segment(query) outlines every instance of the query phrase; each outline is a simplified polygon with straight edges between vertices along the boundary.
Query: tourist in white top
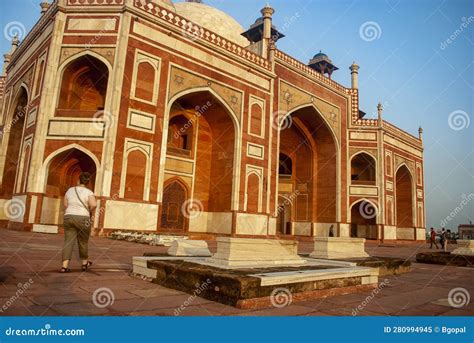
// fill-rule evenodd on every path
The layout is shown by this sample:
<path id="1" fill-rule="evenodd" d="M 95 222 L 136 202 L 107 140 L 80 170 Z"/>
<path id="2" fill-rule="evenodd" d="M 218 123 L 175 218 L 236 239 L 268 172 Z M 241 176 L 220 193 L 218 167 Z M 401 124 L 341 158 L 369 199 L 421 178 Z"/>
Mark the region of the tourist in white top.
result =
<path id="1" fill-rule="evenodd" d="M 93 264 L 88 259 L 88 243 L 91 231 L 93 213 L 97 205 L 96 199 L 93 192 L 86 187 L 90 183 L 91 177 L 90 173 L 85 172 L 80 174 L 78 186 L 69 188 L 65 195 L 64 202 L 65 211 L 64 218 L 64 232 L 65 238 L 62 253 L 62 264 L 61 273 L 67 273 L 71 271 L 69 265 L 76 240 L 78 244 L 80 258 L 82 261 L 82 270 L 85 271 Z"/>

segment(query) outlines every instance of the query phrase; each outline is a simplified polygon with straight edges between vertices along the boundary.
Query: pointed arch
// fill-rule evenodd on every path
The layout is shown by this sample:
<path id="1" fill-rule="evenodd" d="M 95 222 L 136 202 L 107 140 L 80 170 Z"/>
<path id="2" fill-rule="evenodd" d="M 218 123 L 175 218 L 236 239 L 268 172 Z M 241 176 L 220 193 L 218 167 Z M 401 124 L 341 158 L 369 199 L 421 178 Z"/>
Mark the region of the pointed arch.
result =
<path id="1" fill-rule="evenodd" d="M 1 143 L 2 151 L 0 160 L 1 184 L 0 195 L 7 197 L 12 196 L 18 187 L 17 184 L 19 167 L 18 163 L 23 151 L 23 145 L 25 130 L 25 125 L 30 99 L 28 86 L 22 82 L 19 87 L 8 110 L 3 129 L 4 135 Z"/>
<path id="2" fill-rule="evenodd" d="M 415 208 L 416 200 L 415 181 L 414 176 L 407 165 L 408 164 L 402 163 L 396 170 L 394 174 L 395 182 L 395 216 L 396 226 L 400 228 L 411 228 L 415 227 L 416 221 L 416 206 Z"/>
<path id="3" fill-rule="evenodd" d="M 324 113 L 313 103 L 309 103 L 307 104 L 303 104 L 294 108 L 283 116 L 280 122 L 280 125 L 285 122 L 286 118 L 300 110 L 307 108 L 313 108 L 317 113 L 331 133 L 335 143 L 337 148 L 339 148 L 340 144 L 338 137 L 334 129 L 330 124 L 322 113 Z"/>
<path id="4" fill-rule="evenodd" d="M 38 174 L 42 185 L 43 183 L 43 192 L 46 192 L 47 186 L 47 176 L 50 166 L 52 160 L 57 156 L 66 151 L 75 149 L 80 151 L 89 157 L 94 162 L 96 170 L 96 176 L 97 174 L 95 185 L 95 194 L 100 188 L 100 180 L 99 176 L 101 175 L 100 170 L 101 170 L 101 166 L 99 161 L 95 154 L 90 151 L 86 148 L 76 143 L 73 143 L 58 149 L 46 157 Z"/>
<path id="5" fill-rule="evenodd" d="M 349 221 L 351 228 L 351 237 L 358 238 L 375 239 L 379 238 L 377 223 L 378 224 L 380 220 L 380 212 L 377 204 L 369 199 L 365 198 L 356 200 L 352 203 L 348 212 Z"/>
<path id="6" fill-rule="evenodd" d="M 53 100 L 55 110 L 60 110 L 62 105 L 65 100 L 61 99 L 61 95 L 64 90 L 65 73 L 73 63 L 79 63 L 83 59 L 89 57 L 89 61 L 91 64 L 94 60 L 99 62 L 98 66 L 104 69 L 107 79 L 101 87 L 106 89 L 101 92 L 102 101 L 101 99 L 100 105 L 103 111 L 108 111 L 110 99 L 109 92 L 112 88 L 112 65 L 108 60 L 99 54 L 90 50 L 77 53 L 71 56 L 62 62 L 59 67 L 56 76 L 56 84 L 61 86 L 56 91 Z M 56 114 L 68 116 L 68 111 L 61 111 Z M 96 113 L 99 109 L 88 109 L 86 112 Z M 73 116 L 79 116 L 76 110 Z"/>
<path id="7" fill-rule="evenodd" d="M 172 107 L 174 103 L 185 96 L 192 94 L 197 94 L 203 92 L 209 92 L 226 111 L 233 124 L 234 130 L 233 172 L 232 179 L 231 210 L 239 210 L 239 204 L 240 179 L 241 171 L 241 161 L 242 139 L 242 130 L 240 122 L 237 115 L 224 99 L 214 90 L 210 87 L 198 87 L 182 91 L 174 95 L 167 103 L 165 111 L 163 133 L 161 152 L 160 165 L 165 165 L 166 161 L 168 136 L 169 128 L 169 123 Z M 157 201 L 161 203 L 162 199 L 164 186 L 164 168 L 161 168 L 159 177 L 160 183 L 158 187 L 158 194 Z"/>
<path id="8" fill-rule="evenodd" d="M 316 176 L 315 180 L 313 196 L 309 195 L 308 201 L 303 198 L 307 195 L 298 196 L 296 200 L 299 204 L 298 208 L 302 208 L 305 202 L 310 204 L 309 208 L 314 208 L 313 221 L 334 224 L 341 220 L 341 191 L 340 172 L 341 158 L 340 145 L 337 134 L 332 126 L 330 125 L 320 109 L 313 103 L 309 103 L 298 106 L 287 112 L 278 112 L 281 114 L 278 129 L 277 127 L 278 135 L 277 140 L 278 152 L 285 150 L 283 145 L 282 134 L 286 129 L 294 124 L 307 139 L 309 148 L 313 151 L 314 165 L 312 175 Z M 278 175 L 279 162 L 278 159 L 273 165 L 275 168 L 275 174 Z M 329 182 L 323 182 L 323 174 L 330 175 Z M 300 130 L 303 123 L 307 130 Z M 276 190 L 275 199 L 278 199 L 278 190 Z M 330 199 L 335 199 L 335 201 L 324 201 Z"/>
<path id="9" fill-rule="evenodd" d="M 188 221 L 185 214 L 190 210 L 186 206 L 191 204 L 188 199 L 190 194 L 188 186 L 180 177 L 173 177 L 164 183 L 164 197 L 163 206 L 161 207 L 160 226 L 161 230 L 177 233 L 187 231 L 188 227 Z"/>
<path id="10" fill-rule="evenodd" d="M 355 153 L 350 157 L 351 183 L 354 184 L 358 184 L 375 185 L 377 177 L 377 159 L 370 153 L 366 151 L 359 151 Z"/>

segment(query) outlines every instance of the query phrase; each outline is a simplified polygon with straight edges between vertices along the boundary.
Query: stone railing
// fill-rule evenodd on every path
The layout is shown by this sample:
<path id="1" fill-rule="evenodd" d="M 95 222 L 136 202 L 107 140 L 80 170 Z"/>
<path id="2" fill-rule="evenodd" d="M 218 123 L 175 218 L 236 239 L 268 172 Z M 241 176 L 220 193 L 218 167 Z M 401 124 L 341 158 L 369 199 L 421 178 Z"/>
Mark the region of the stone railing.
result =
<path id="1" fill-rule="evenodd" d="M 276 50 L 275 57 L 281 61 L 309 75 L 337 90 L 344 93 L 349 93 L 350 89 L 347 88 L 332 80 L 318 72 L 309 67 L 305 64 L 299 61 L 279 50 Z"/>
<path id="2" fill-rule="evenodd" d="M 419 138 L 412 135 L 406 132 L 392 124 L 384 120 L 383 121 L 383 128 L 386 132 L 390 133 L 396 137 L 401 138 L 410 143 L 416 146 L 421 146 L 421 141 Z"/>
<path id="3" fill-rule="evenodd" d="M 134 7 L 146 12 L 174 26 L 179 29 L 184 37 L 187 37 L 193 40 L 201 39 L 226 50 L 259 66 L 271 71 L 271 66 L 268 60 L 225 38 L 204 28 L 173 12 L 153 2 L 146 0 L 134 0 Z"/>
<path id="4" fill-rule="evenodd" d="M 378 119 L 358 119 L 352 124 L 356 125 L 370 127 L 377 127 L 379 126 L 379 122 Z"/>
<path id="5" fill-rule="evenodd" d="M 125 0 L 67 0 L 67 5 L 70 6 L 85 6 L 83 5 L 90 6 L 95 6 L 116 5 L 123 5 Z"/>
<path id="6" fill-rule="evenodd" d="M 56 10 L 58 4 L 58 0 L 54 0 L 50 5 L 46 12 L 42 14 L 40 18 L 20 43 L 18 49 L 13 53 L 10 65 L 13 65 L 15 60 L 17 56 L 21 56 L 26 47 L 30 45 L 34 39 L 35 35 L 39 33 L 40 30 L 47 21 L 49 21 L 51 13 Z"/>

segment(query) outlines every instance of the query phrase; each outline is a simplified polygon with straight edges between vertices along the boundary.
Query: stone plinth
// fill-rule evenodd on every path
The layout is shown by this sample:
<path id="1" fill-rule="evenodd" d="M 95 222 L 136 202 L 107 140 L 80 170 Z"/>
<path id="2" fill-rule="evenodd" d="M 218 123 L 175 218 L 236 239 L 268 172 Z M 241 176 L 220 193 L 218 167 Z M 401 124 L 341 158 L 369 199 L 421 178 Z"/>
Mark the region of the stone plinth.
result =
<path id="1" fill-rule="evenodd" d="M 193 257 L 208 257 L 212 256 L 211 252 L 209 251 L 207 241 L 191 240 L 176 240 L 172 242 L 171 246 L 168 250 L 168 255 L 172 256 Z"/>
<path id="2" fill-rule="evenodd" d="M 217 252 L 210 258 L 205 261 L 212 264 L 226 266 L 250 267 L 257 266 L 281 266 L 302 265 L 307 262 L 297 254 L 298 245 L 297 241 L 244 238 L 237 238 L 221 237 L 217 239 Z"/>
<path id="3" fill-rule="evenodd" d="M 458 248 L 454 250 L 451 254 L 455 255 L 459 255 L 474 256 L 474 240 L 458 240 L 457 242 Z"/>
<path id="4" fill-rule="evenodd" d="M 369 257 L 369 256 L 365 251 L 365 239 L 361 238 L 330 237 L 314 237 L 314 251 L 310 255 L 311 258 L 334 259 L 364 258 Z"/>

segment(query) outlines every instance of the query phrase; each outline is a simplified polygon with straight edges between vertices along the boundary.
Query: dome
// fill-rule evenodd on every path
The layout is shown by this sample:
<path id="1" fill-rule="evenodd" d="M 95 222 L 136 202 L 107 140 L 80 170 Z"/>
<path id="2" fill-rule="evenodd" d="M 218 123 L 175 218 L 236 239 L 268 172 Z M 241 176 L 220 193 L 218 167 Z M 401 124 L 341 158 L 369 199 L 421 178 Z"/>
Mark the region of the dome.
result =
<path id="1" fill-rule="evenodd" d="M 152 0 L 149 2 L 155 3 L 159 5 L 169 9 L 175 11 L 175 7 L 172 1 L 173 0 Z"/>
<path id="2" fill-rule="evenodd" d="M 245 31 L 242 27 L 234 18 L 222 11 L 213 7 L 201 3 L 193 2 L 180 2 L 174 4 L 177 13 L 185 18 L 190 20 L 196 24 L 213 32 L 227 39 L 244 47 L 248 46 L 250 44 L 248 40 L 240 34 Z"/>
<path id="3" fill-rule="evenodd" d="M 324 52 L 323 54 L 321 50 L 320 52 L 315 55 L 314 55 L 313 59 L 329 59 L 328 56 L 328 54 L 327 56 Z"/>

